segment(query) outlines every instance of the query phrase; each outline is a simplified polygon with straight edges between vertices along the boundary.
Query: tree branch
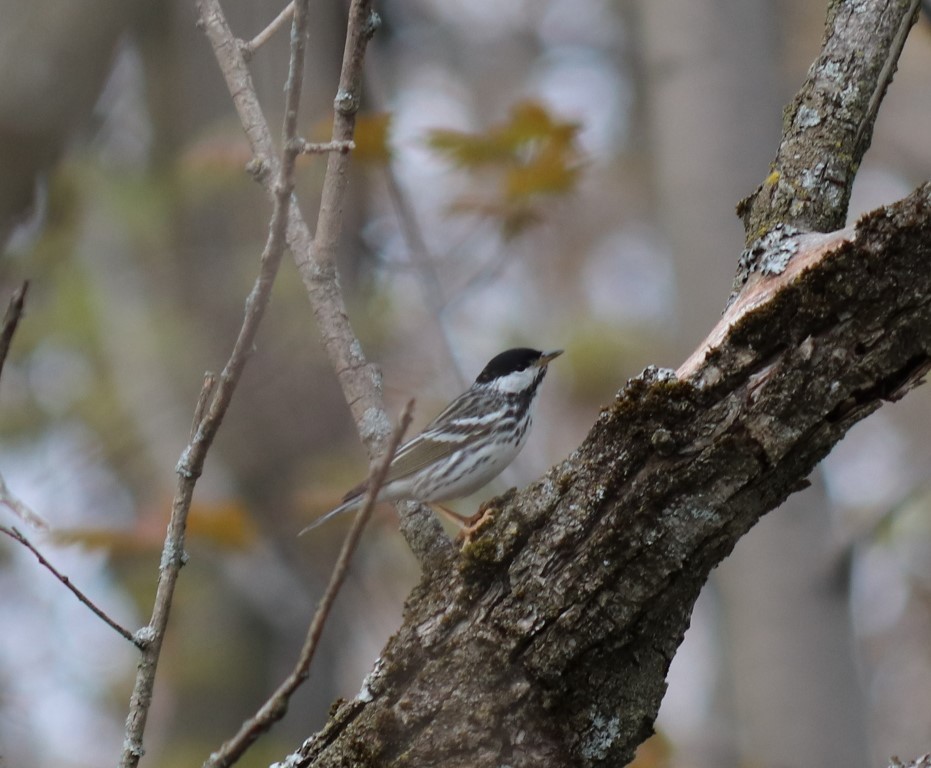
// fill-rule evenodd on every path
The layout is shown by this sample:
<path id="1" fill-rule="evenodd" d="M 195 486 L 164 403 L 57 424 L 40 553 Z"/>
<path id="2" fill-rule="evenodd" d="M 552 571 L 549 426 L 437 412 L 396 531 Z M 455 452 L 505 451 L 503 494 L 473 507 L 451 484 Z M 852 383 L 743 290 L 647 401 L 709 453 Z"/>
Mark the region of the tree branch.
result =
<path id="1" fill-rule="evenodd" d="M 299 152 L 306 155 L 319 154 L 324 154 L 334 152 L 347 153 L 355 149 L 355 142 L 351 140 L 347 141 L 333 141 L 321 143 L 317 143 L 309 142 L 303 139 L 297 139 Z"/>
<path id="2" fill-rule="evenodd" d="M 25 297 L 29 285 L 27 280 L 13 293 L 6 310 L 0 332 L 0 375 L 9 351 L 13 336 L 23 313 Z"/>
<path id="3" fill-rule="evenodd" d="M 0 376 L 5 364 L 16 329 L 23 314 L 25 299 L 29 284 L 26 280 L 12 295 L 7 307 L 0 330 Z M 0 504 L 4 505 L 25 522 L 38 529 L 44 530 L 48 528 L 47 521 L 28 507 L 9 490 L 4 478 L 0 474 Z"/>
<path id="4" fill-rule="evenodd" d="M 403 627 L 389 642 L 357 699 L 340 705 L 322 731 L 287 759 L 292 766 L 443 764 L 447 766 L 612 766 L 626 764 L 651 731 L 665 688 L 665 674 L 688 625 L 694 603 L 709 574 L 760 517 L 806 483 L 808 474 L 855 422 L 916 386 L 931 367 L 931 185 L 926 184 L 902 201 L 864 217 L 855 227 L 826 234 L 802 234 L 801 230 L 831 231 L 842 223 L 853 178 L 871 134 L 873 121 L 914 10 L 914 2 L 832 3 L 823 52 L 786 116 L 785 134 L 770 178 L 741 208 L 752 247 L 744 254 L 745 273 L 721 323 L 677 372 L 648 369 L 624 388 L 574 453 L 528 489 L 495 500 L 495 514 L 462 549 L 458 561 L 445 570 L 426 574 L 406 604 Z"/>
<path id="5" fill-rule="evenodd" d="M 342 705 L 320 733 L 289 758 L 293 766 L 394 765 L 499 766 L 623 766 L 650 732 L 665 689 L 664 676 L 688 625 L 693 604 L 708 575 L 759 517 L 806 484 L 807 474 L 854 423 L 917 384 L 931 365 L 931 185 L 925 185 L 903 201 L 866 216 L 856 227 L 826 236 L 807 235 L 797 241 L 797 267 L 761 279 L 753 303 L 736 302 L 729 320 L 677 374 L 653 369 L 630 381 L 572 456 L 523 492 L 498 498 L 494 518 L 464 547 L 454 568 L 425 577 L 407 602 L 403 627 L 389 642 L 366 683 L 364 696 Z"/>
<path id="6" fill-rule="evenodd" d="M 258 34 L 249 41 L 241 44 L 242 53 L 246 60 L 250 59 L 259 48 L 266 43 L 286 24 L 293 18 L 295 6 L 294 0 L 291 0 L 272 22 Z"/>
<path id="7" fill-rule="evenodd" d="M 878 109 L 894 71 L 909 30 L 917 19 L 919 0 L 887 0 L 859 3 L 831 0 L 821 53 L 813 64 L 806 81 L 784 113 L 783 138 L 768 177 L 756 191 L 738 205 L 738 213 L 744 220 L 747 244 L 751 244 L 780 224 L 805 231 L 829 232 L 843 225 L 853 181 L 862 159 L 869 146 Z"/>
<path id="8" fill-rule="evenodd" d="M 159 570 L 159 576 L 152 614 L 148 625 L 136 634 L 136 640 L 144 644 L 127 717 L 121 768 L 135 768 L 143 753 L 143 735 L 152 698 L 155 678 L 178 575 L 186 559 L 184 548 L 186 524 L 196 482 L 202 471 L 206 456 L 225 415 L 253 347 L 258 328 L 269 300 L 272 286 L 286 245 L 286 232 L 293 187 L 293 175 L 297 152 L 290 142 L 296 137 L 297 117 L 302 85 L 306 36 L 307 0 L 297 0 L 293 19 L 290 66 L 286 88 L 286 106 L 283 130 L 283 150 L 273 186 L 274 200 L 268 236 L 261 259 L 258 277 L 246 301 L 245 316 L 231 355 L 215 386 L 208 374 L 203 387 L 213 389 L 211 401 L 190 442 L 183 452 L 177 466 L 178 480 Z M 203 410 L 203 398 L 198 400 L 197 413 Z"/>
<path id="9" fill-rule="evenodd" d="M 412 419 L 414 401 L 410 400 L 402 413 L 399 423 L 391 437 L 385 453 L 371 471 L 363 504 L 345 540 L 325 591 L 308 629 L 304 644 L 294 669 L 251 719 L 244 722 L 237 734 L 227 742 L 204 763 L 204 768 L 226 768 L 236 762 L 255 740 L 286 714 L 291 696 L 307 678 L 323 629 L 335 600 L 348 572 L 349 564 L 376 502 L 376 497 L 384 482 L 398 446 Z"/>
<path id="10" fill-rule="evenodd" d="M 370 457 L 380 455 L 391 428 L 383 405 L 380 372 L 368 363 L 349 321 L 335 263 L 346 186 L 348 182 L 349 154 L 329 153 L 316 232 L 314 239 L 296 205 L 289 210 L 288 244 L 304 284 L 325 349 L 339 381 L 361 439 Z M 270 179 L 278 167 L 272 139 L 242 52 L 232 33 L 217 0 L 198 0 L 199 22 L 209 39 L 253 153 L 252 172 L 270 194 Z M 359 103 L 361 70 L 366 44 L 379 23 L 369 0 L 353 0 L 350 6 L 345 49 L 337 94 L 331 141 L 351 142 Z M 435 517 L 421 507 L 402 505 L 402 533 L 424 570 L 443 568 L 452 557 L 452 546 Z"/>
<path id="11" fill-rule="evenodd" d="M 47 569 L 86 606 L 100 619 L 125 639 L 142 649 L 144 645 L 126 629 L 114 620 L 72 583 L 69 577 L 58 571 L 18 529 L 0 526 L 0 532 L 8 536 L 28 549 L 37 559 L 39 563 Z"/>

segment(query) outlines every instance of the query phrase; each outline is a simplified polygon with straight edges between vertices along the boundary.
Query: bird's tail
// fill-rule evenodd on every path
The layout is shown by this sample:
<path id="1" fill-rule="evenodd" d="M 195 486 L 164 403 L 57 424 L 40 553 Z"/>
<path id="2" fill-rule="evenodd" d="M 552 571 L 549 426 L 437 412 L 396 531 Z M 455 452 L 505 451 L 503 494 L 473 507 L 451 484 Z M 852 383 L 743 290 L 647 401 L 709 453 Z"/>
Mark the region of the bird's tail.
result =
<path id="1" fill-rule="evenodd" d="M 350 511 L 359 508 L 360 502 L 364 500 L 364 496 L 354 496 L 311 523 L 300 531 L 298 536 L 301 536 L 323 524 L 332 518 L 342 513 Z"/>

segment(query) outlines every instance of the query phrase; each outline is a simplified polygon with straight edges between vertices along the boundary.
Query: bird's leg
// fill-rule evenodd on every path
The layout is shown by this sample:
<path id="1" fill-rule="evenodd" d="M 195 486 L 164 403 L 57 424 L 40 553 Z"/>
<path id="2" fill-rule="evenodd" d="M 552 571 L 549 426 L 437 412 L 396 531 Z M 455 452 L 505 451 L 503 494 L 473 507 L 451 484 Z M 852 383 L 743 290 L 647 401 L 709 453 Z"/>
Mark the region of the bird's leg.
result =
<path id="1" fill-rule="evenodd" d="M 430 504 L 446 515 L 450 520 L 461 528 L 467 525 L 471 522 L 471 518 L 466 516 L 461 515 L 453 511 L 444 505 L 434 502 Z"/>

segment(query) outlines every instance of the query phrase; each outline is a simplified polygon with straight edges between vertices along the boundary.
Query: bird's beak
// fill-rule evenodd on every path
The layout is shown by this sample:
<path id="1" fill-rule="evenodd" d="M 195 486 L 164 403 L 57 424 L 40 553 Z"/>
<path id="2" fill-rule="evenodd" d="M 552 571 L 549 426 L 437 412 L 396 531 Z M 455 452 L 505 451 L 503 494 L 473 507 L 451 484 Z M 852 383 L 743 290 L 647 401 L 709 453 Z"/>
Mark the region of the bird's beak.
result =
<path id="1" fill-rule="evenodd" d="M 543 354 L 536 363 L 537 367 L 541 367 L 545 366 L 554 359 L 562 354 L 565 351 L 560 349 L 549 352 Z"/>

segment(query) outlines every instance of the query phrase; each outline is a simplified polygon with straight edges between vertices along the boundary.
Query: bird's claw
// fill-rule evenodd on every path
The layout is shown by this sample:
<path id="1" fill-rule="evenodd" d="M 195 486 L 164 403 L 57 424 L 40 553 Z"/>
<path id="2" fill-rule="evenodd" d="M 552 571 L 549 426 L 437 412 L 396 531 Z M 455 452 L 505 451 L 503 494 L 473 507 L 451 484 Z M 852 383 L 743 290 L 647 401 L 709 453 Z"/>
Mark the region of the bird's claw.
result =
<path id="1" fill-rule="evenodd" d="M 497 510 L 493 506 L 487 505 L 482 505 L 473 517 L 463 520 L 463 525 L 456 537 L 456 542 L 462 542 L 463 545 L 470 543 L 474 535 L 478 533 L 480 530 L 493 522 Z"/>

